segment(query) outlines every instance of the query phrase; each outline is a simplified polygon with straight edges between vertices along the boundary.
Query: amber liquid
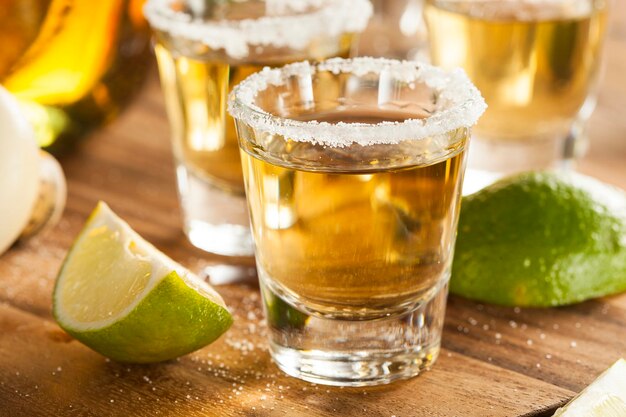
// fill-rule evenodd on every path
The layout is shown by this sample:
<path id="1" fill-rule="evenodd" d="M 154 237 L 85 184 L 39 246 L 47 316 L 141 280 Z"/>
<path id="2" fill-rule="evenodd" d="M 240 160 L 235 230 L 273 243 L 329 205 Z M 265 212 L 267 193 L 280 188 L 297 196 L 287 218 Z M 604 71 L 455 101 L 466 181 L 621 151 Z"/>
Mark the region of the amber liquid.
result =
<path id="1" fill-rule="evenodd" d="M 243 194 L 243 180 L 239 155 L 239 148 L 233 119 L 226 112 L 226 102 L 230 89 L 249 75 L 262 69 L 263 65 L 247 65 L 231 66 L 227 63 L 219 62 L 207 62 L 182 56 L 174 57 L 163 45 L 157 44 L 155 49 L 159 63 L 162 87 L 165 95 L 173 138 L 174 151 L 178 159 L 197 176 L 230 191 Z"/>
<path id="2" fill-rule="evenodd" d="M 269 57 L 264 61 L 262 56 L 256 58 L 251 62 L 229 62 L 226 57 L 201 45 L 195 45 L 193 49 L 203 51 L 191 57 L 183 55 L 161 42 L 157 43 L 155 49 L 172 132 L 174 153 L 179 162 L 195 175 L 224 190 L 243 196 L 244 192 L 238 141 L 233 119 L 226 112 L 228 94 L 232 88 L 250 75 L 267 66 L 280 66 L 287 63 L 304 59 L 319 60 L 333 56 L 348 56 L 352 35 L 345 35 L 334 50 L 318 47 L 314 41 L 307 50 L 291 55 Z"/>
<path id="3" fill-rule="evenodd" d="M 40 145 L 54 151 L 62 150 L 91 129 L 113 118 L 138 89 L 149 65 L 149 31 L 141 11 L 143 0 L 114 0 L 99 2 L 84 0 L 8 0 L 1 3 L 0 16 L 0 82 L 19 99 L 23 109 L 35 128 Z"/>
<path id="4" fill-rule="evenodd" d="M 371 159 L 373 152 L 396 151 L 396 146 L 381 147 L 353 145 L 347 148 L 334 148 L 290 141 L 277 147 L 285 150 L 279 158 L 269 160 L 256 154 L 253 147 L 242 150 L 243 171 L 245 175 L 259 270 L 264 281 L 272 290 L 301 305 L 307 305 L 329 314 L 351 312 L 365 315 L 369 311 L 393 311 L 420 300 L 447 277 L 454 236 L 467 130 L 450 133 L 464 136 L 447 153 L 433 160 L 417 155 L 419 163 L 405 161 L 407 147 L 397 157 L 405 163 L 376 168 L 377 161 Z M 338 121 L 368 123 L 399 120 L 395 113 L 362 113 L 352 110 L 344 113 L 310 115 L 302 119 L 334 122 Z M 295 160 L 316 160 L 316 167 L 305 167 Z M 385 160 L 393 160 L 395 155 L 385 155 Z"/>
<path id="5" fill-rule="evenodd" d="M 595 7 L 602 2 L 572 0 L 560 2 L 500 1 L 447 1 L 427 0 L 425 7 L 425 16 L 429 30 L 433 64 L 449 68 L 462 67 L 484 96 L 489 107 L 474 130 L 481 139 L 500 141 L 561 138 L 565 136 L 596 82 L 602 41 L 606 27 L 607 11 L 605 6 Z"/>

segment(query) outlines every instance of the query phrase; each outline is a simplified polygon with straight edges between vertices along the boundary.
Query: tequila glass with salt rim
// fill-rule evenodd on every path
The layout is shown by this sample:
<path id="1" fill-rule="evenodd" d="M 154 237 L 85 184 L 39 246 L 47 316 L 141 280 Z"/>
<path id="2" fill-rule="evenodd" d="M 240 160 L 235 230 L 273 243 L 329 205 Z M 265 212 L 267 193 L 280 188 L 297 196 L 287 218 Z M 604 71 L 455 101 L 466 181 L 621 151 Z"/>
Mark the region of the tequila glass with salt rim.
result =
<path id="1" fill-rule="evenodd" d="M 448 72 L 422 63 L 371 58 L 335 59 L 316 64 L 296 63 L 277 69 L 266 69 L 247 78 L 230 93 L 229 110 L 236 121 L 256 252 L 256 260 L 269 330 L 270 350 L 277 365 L 288 374 L 316 383 L 344 386 L 378 385 L 413 376 L 430 367 L 438 356 L 457 224 L 466 151 L 471 128 L 485 109 L 483 98 L 461 70 Z"/>
<path id="2" fill-rule="evenodd" d="M 194 246 L 219 255 L 248 257 L 253 255 L 253 246 L 249 225 L 237 139 L 233 119 L 226 114 L 227 96 L 232 86 L 266 66 L 276 66 L 305 59 L 316 60 L 349 54 L 355 35 L 365 28 L 372 10 L 369 0 L 311 0 L 289 1 L 285 0 L 218 2 L 183 0 L 150 0 L 145 7 L 145 14 L 155 32 L 155 50 L 170 123 L 180 199 L 183 211 L 184 231 Z"/>

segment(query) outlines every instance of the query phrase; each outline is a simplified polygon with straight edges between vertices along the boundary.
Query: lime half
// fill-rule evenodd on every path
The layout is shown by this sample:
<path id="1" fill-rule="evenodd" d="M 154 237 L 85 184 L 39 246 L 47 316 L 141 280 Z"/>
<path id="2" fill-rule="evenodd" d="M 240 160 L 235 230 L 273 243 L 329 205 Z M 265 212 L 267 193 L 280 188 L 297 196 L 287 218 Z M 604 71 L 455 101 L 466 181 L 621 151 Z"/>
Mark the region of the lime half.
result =
<path id="1" fill-rule="evenodd" d="M 626 290 L 626 194 L 622 191 L 589 177 L 578 174 L 563 174 L 539 172 L 521 174 L 500 181 L 474 194 L 464 198 L 460 216 L 450 290 L 456 294 L 484 302 L 506 305 L 545 307 L 569 304 Z"/>
<path id="2" fill-rule="evenodd" d="M 564 407 L 557 410 L 553 417 L 622 417 L 626 416 L 626 360 L 620 359 L 600 376 L 590 385 Z"/>
<path id="3" fill-rule="evenodd" d="M 102 201 L 95 209 L 67 255 L 57 278 L 53 299 L 53 313 L 60 326 L 74 337 L 101 354 L 121 362 L 147 363 L 171 359 L 198 349 L 214 341 L 231 326 L 232 318 L 221 297 L 206 283 L 153 247 L 111 211 Z"/>

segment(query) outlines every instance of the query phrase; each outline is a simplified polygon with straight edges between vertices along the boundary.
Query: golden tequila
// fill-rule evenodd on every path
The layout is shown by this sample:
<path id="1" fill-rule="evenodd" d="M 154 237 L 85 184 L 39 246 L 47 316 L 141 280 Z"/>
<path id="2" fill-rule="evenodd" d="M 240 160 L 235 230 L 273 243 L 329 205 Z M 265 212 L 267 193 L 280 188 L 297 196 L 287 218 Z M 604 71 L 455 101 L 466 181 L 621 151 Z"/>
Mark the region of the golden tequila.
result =
<path id="1" fill-rule="evenodd" d="M 215 51 L 204 49 L 204 54 L 191 57 L 178 54 L 161 43 L 157 43 L 155 50 L 159 65 L 161 80 L 172 131 L 174 152 L 178 159 L 197 176 L 228 192 L 244 195 L 243 181 L 237 136 L 233 119 L 226 111 L 227 97 L 232 88 L 253 73 L 257 72 L 266 66 L 276 66 L 305 59 L 318 60 L 332 56 L 348 56 L 353 36 L 346 33 L 336 45 L 336 49 L 318 49 L 314 42 L 310 48 L 297 54 L 277 57 L 268 56 L 252 62 L 232 62 Z M 199 50 L 203 50 L 202 45 L 195 45 Z"/>
<path id="2" fill-rule="evenodd" d="M 424 11 L 429 31 L 432 62 L 445 68 L 462 67 L 484 96 L 489 107 L 474 130 L 478 137 L 493 141 L 534 140 L 561 138 L 566 136 L 597 80 L 602 42 L 606 28 L 607 8 L 603 0 L 532 1 L 528 0 L 477 1 L 439 0 L 427 0 Z"/>
<path id="3" fill-rule="evenodd" d="M 233 256 L 249 256 L 253 254 L 236 131 L 233 120 L 226 112 L 227 96 L 234 85 L 266 66 L 277 66 L 301 60 L 319 60 L 335 56 L 347 56 L 350 52 L 354 36 L 364 28 L 371 10 L 353 13 L 354 2 L 350 0 L 304 0 L 296 2 L 282 0 L 222 2 L 198 2 L 179 0 L 150 0 L 145 12 L 155 31 L 156 39 L 155 50 L 169 119 L 186 232 L 192 244 L 210 252 Z M 356 6 L 369 5 L 368 0 L 357 0 Z"/>
<path id="4" fill-rule="evenodd" d="M 290 143 L 279 161 L 258 156 L 252 147 L 242 149 L 243 172 L 247 177 L 253 231 L 257 244 L 257 263 L 261 273 L 271 277 L 276 290 L 327 314 L 360 315 L 390 313 L 431 295 L 431 291 L 449 270 L 452 243 L 456 222 L 465 143 L 468 129 L 450 132 L 455 144 L 446 155 L 414 162 L 409 159 L 380 169 L 370 166 L 361 166 L 373 149 L 356 145 L 346 148 L 334 149 L 306 143 Z M 405 116 L 390 112 L 379 111 L 374 114 L 351 111 L 325 115 L 307 115 L 308 119 L 324 122 L 341 121 L 345 123 L 374 123 L 404 120 Z M 321 165 L 328 164 L 332 169 L 308 169 L 298 165 L 296 159 L 314 159 Z M 271 149 L 277 147 L 271 142 L 265 146 Z"/>
<path id="5" fill-rule="evenodd" d="M 243 181 L 237 139 L 233 119 L 225 113 L 227 96 L 231 88 L 247 76 L 261 69 L 260 65 L 247 65 L 231 66 L 227 63 L 216 61 L 203 61 L 182 56 L 176 57 L 162 45 L 156 44 L 155 49 L 161 73 L 161 83 L 170 117 L 174 151 L 179 159 L 196 175 L 235 193 L 243 194 Z"/>

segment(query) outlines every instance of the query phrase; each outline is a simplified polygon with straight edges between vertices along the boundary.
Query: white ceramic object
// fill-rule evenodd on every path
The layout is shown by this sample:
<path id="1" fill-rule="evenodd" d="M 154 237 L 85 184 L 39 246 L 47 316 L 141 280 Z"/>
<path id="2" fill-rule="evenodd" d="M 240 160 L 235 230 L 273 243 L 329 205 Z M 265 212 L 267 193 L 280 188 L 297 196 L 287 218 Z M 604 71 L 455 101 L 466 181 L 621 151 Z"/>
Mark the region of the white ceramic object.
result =
<path id="1" fill-rule="evenodd" d="M 0 254 L 4 252 L 19 236 L 28 223 L 38 196 L 40 172 L 40 160 L 38 154 L 39 150 L 34 133 L 31 126 L 21 112 L 17 101 L 7 90 L 0 86 Z"/>

